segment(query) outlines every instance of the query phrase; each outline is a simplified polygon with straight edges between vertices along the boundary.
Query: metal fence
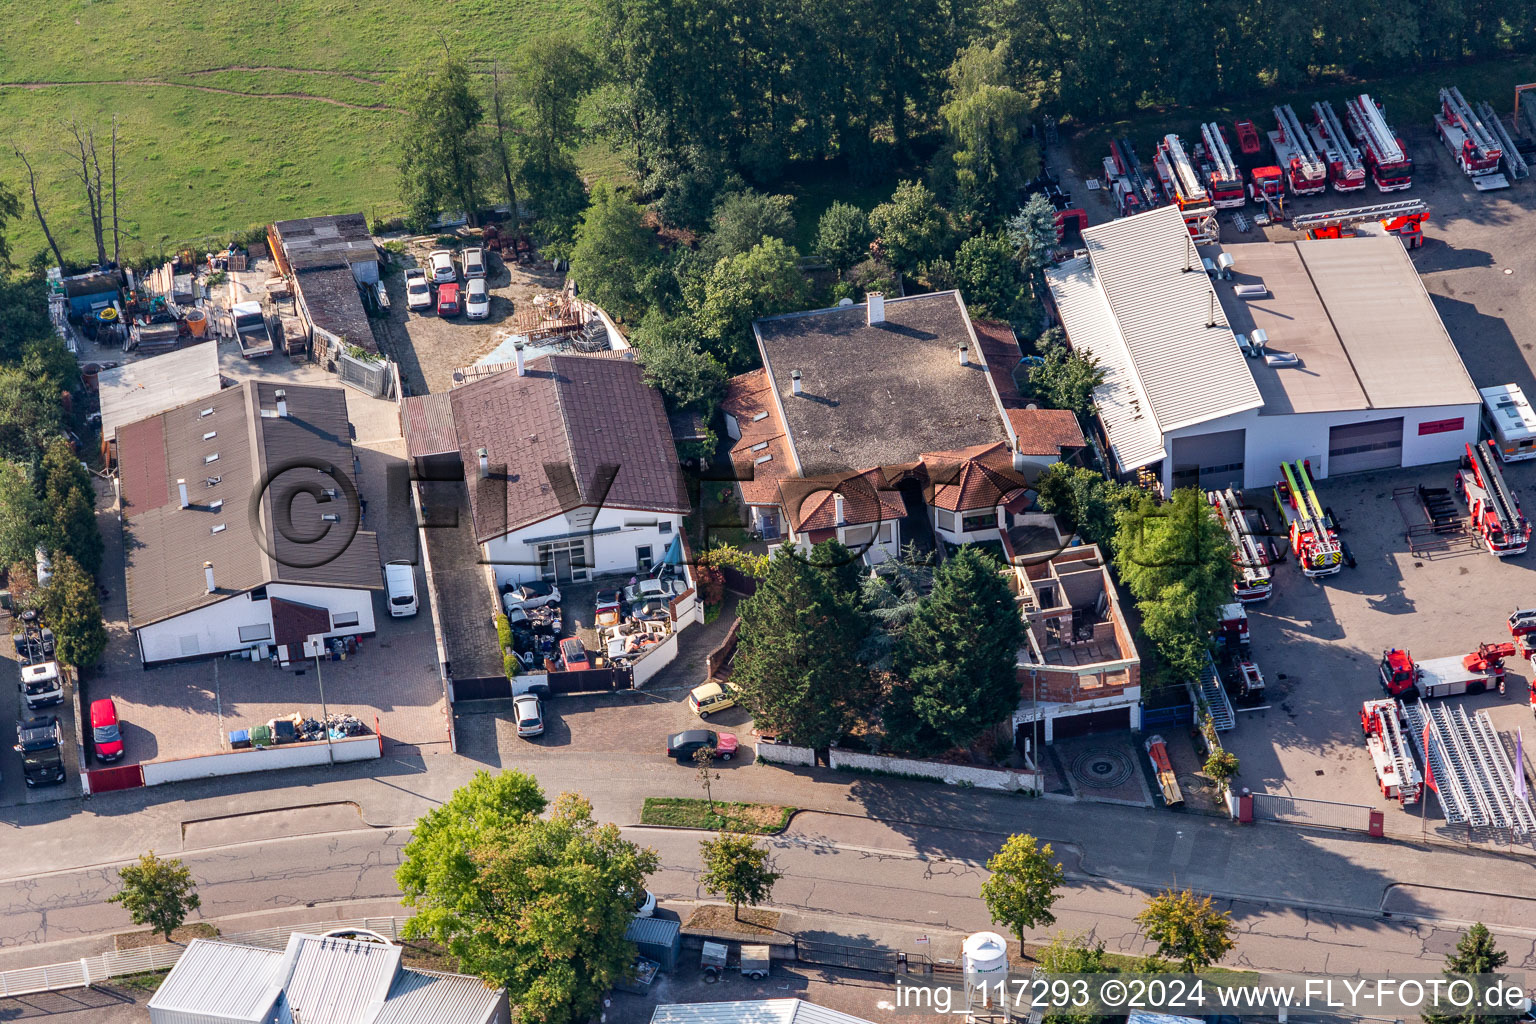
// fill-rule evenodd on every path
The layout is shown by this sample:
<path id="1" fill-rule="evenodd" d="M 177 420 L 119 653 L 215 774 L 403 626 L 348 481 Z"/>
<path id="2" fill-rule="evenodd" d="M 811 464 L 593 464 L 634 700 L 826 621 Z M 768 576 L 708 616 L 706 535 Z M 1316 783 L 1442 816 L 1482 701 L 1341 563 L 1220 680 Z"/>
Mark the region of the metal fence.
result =
<path id="1" fill-rule="evenodd" d="M 1270 820 L 1299 824 L 1336 828 L 1365 832 L 1369 830 L 1370 806 L 1301 798 L 1272 794 L 1253 793 L 1253 811 L 1255 819 Z"/>
<path id="2" fill-rule="evenodd" d="M 109 952 L 68 962 L 0 972 L 0 997 L 15 996 L 85 987 L 119 977 L 169 969 L 175 965 L 186 946 L 180 943 L 161 943 L 135 949 Z M 352 919 L 332 922 L 321 922 L 305 927 L 278 927 L 248 932 L 219 935 L 222 941 L 280 950 L 286 948 L 290 935 L 295 932 L 328 932 L 342 930 L 368 930 L 396 940 L 406 917 Z"/>

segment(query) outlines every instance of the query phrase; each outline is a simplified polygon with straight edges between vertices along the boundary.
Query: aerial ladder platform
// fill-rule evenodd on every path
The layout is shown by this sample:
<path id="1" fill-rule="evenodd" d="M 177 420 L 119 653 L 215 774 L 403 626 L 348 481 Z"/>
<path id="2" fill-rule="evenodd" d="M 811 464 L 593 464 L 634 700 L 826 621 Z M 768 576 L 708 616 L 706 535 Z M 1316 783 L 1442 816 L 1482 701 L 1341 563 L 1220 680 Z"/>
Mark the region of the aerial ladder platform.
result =
<path id="1" fill-rule="evenodd" d="M 1211 206 L 1210 196 L 1191 162 L 1182 142 L 1176 134 L 1170 133 L 1163 138 L 1154 157 L 1154 163 L 1165 190 L 1182 210 Z"/>
<path id="2" fill-rule="evenodd" d="M 1438 133 L 1460 167 L 1480 192 L 1509 187 L 1509 179 L 1498 170 L 1504 155 L 1500 143 L 1455 86 L 1440 89 L 1441 112 L 1434 117 Z"/>
<path id="3" fill-rule="evenodd" d="M 1421 199 L 1410 199 L 1369 206 L 1301 215 L 1292 219 L 1292 226 L 1307 232 L 1309 238 L 1337 238 L 1352 233 L 1348 230 L 1355 225 L 1377 221 L 1386 233 L 1399 235 L 1409 248 L 1419 248 L 1423 242 L 1422 224 L 1428 219 L 1429 208 Z"/>
<path id="4" fill-rule="evenodd" d="M 1471 522 L 1490 552 L 1499 557 L 1508 557 L 1525 553 L 1529 544 L 1532 527 L 1524 516 L 1518 499 L 1507 485 L 1490 441 L 1466 445 L 1466 458 L 1457 479 L 1470 513 Z"/>
<path id="5" fill-rule="evenodd" d="M 1313 103 L 1314 124 L 1309 129 L 1314 143 L 1327 162 L 1331 181 L 1336 192 L 1346 193 L 1364 189 L 1367 183 L 1366 172 L 1361 153 L 1350 141 L 1331 104 L 1325 100 Z"/>
<path id="6" fill-rule="evenodd" d="M 1530 169 L 1500 117 L 1490 104 L 1482 100 L 1477 106 L 1477 110 L 1484 124 L 1494 136 L 1502 151 L 1506 170 L 1509 177 L 1515 180 L 1521 180 L 1530 176 Z"/>
<path id="7" fill-rule="evenodd" d="M 1234 159 L 1220 124 L 1213 122 L 1201 125 L 1204 154 L 1207 166 L 1207 183 L 1212 205 L 1218 209 L 1243 207 L 1246 202 L 1245 189 L 1241 171 Z"/>
<path id="8" fill-rule="evenodd" d="M 1111 154 L 1120 173 L 1126 179 L 1131 194 L 1140 208 L 1139 212 L 1155 208 L 1163 204 L 1163 199 L 1154 180 L 1147 175 L 1128 138 L 1123 138 L 1111 141 Z"/>
<path id="9" fill-rule="evenodd" d="M 1328 170 L 1291 106 L 1287 104 L 1273 107 L 1279 130 L 1268 133 L 1278 163 L 1285 173 L 1288 186 L 1294 195 L 1315 195 L 1326 191 L 1328 184 Z"/>
<path id="10" fill-rule="evenodd" d="M 1409 189 L 1412 183 L 1413 164 L 1397 134 L 1387 122 L 1380 107 L 1367 93 L 1350 97 L 1346 102 L 1346 119 L 1365 160 L 1375 186 L 1383 193 Z"/>
<path id="11" fill-rule="evenodd" d="M 1276 484 L 1275 495 L 1276 504 L 1287 523 L 1290 545 L 1305 575 L 1314 578 L 1335 574 L 1343 568 L 1343 558 L 1341 546 L 1316 495 L 1304 460 L 1282 463 L 1283 479 Z"/>
<path id="12" fill-rule="evenodd" d="M 1234 545 L 1234 562 L 1239 574 L 1233 585 L 1236 599 L 1244 604 L 1266 600 L 1272 592 L 1271 560 L 1266 544 L 1253 532 L 1250 516 L 1257 511 L 1245 505 L 1240 491 L 1230 487 L 1224 490 L 1208 492 L 1207 497 L 1220 516 Z"/>
<path id="13" fill-rule="evenodd" d="M 1422 794 L 1423 776 L 1414 760 L 1403 730 L 1402 711 L 1398 701 L 1388 698 L 1365 701 L 1361 713 L 1361 721 L 1367 747 L 1372 757 L 1380 788 L 1384 797 L 1397 800 L 1402 805 L 1418 802 Z"/>
<path id="14" fill-rule="evenodd" d="M 1408 736 L 1425 767 L 1426 782 L 1435 794 L 1447 822 L 1475 827 L 1497 827 L 1523 834 L 1536 833 L 1536 817 L 1527 798 L 1521 795 L 1517 774 L 1523 767 L 1512 764 L 1502 741 L 1485 710 L 1469 716 L 1464 706 L 1415 701 L 1401 703 Z"/>

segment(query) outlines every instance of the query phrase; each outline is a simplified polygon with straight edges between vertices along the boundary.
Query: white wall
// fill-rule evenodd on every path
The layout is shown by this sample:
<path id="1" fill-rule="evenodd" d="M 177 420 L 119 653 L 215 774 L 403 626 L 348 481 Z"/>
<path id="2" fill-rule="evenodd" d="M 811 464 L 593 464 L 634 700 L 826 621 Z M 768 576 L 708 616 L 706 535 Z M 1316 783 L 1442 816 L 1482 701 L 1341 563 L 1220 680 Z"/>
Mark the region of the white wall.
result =
<path id="1" fill-rule="evenodd" d="M 816 752 L 813 748 L 796 746 L 782 743 L 768 743 L 758 742 L 755 746 L 757 760 L 770 763 L 809 767 L 816 766 Z"/>
<path id="2" fill-rule="evenodd" d="M 968 784 L 980 788 L 1004 791 L 1033 791 L 1039 788 L 1040 773 L 1010 769 L 948 764 L 941 762 L 858 753 L 833 747 L 829 753 L 829 763 L 832 768 L 851 768 L 924 778 L 952 785 Z"/>
<path id="3" fill-rule="evenodd" d="M 255 748 L 227 751 L 201 756 L 142 763 L 145 784 L 149 785 L 257 771 L 327 764 L 333 756 L 337 763 L 380 758 L 381 737 L 372 734 L 333 740 L 329 746 L 324 742 L 297 743 L 259 749 Z"/>
<path id="4" fill-rule="evenodd" d="M 537 544 L 527 544 L 528 539 L 570 535 L 571 541 L 585 534 L 588 541 L 589 569 L 595 574 L 635 571 L 636 565 L 636 547 L 647 544 L 651 546 L 653 563 L 659 563 L 682 526 L 682 515 L 604 508 L 597 512 L 589 527 L 578 525 L 579 510 L 548 519 L 486 542 L 483 546 L 487 560 L 493 563 L 497 588 L 509 581 L 525 582 L 539 579 Z M 657 526 L 662 522 L 670 523 L 670 532 L 663 533 Z"/>
<path id="5" fill-rule="evenodd" d="M 272 645 L 272 617 L 270 600 L 252 601 L 249 594 L 240 594 L 170 619 L 140 628 L 138 634 L 143 662 L 147 664 L 186 657 L 214 655 L 250 648 L 261 642 Z M 358 625 L 339 628 L 326 636 L 365 634 L 375 631 L 372 591 L 346 588 L 315 587 L 289 584 L 270 584 L 267 589 L 268 596 L 329 608 L 332 614 L 354 611 L 359 615 Z M 239 627 L 267 625 L 266 641 L 243 642 L 239 637 Z M 180 639 L 189 636 L 195 638 L 196 650 L 184 651 Z"/>
<path id="6" fill-rule="evenodd" d="M 1165 444 L 1171 451 L 1174 439 L 1236 429 L 1245 429 L 1244 488 L 1273 488 L 1283 461 L 1309 460 L 1316 479 L 1325 479 L 1328 475 L 1329 432 L 1333 426 L 1401 417 L 1404 421 L 1402 463 L 1406 467 L 1455 461 L 1463 454 L 1465 445 L 1478 439 L 1479 405 L 1368 410 L 1261 417 L 1256 409 L 1166 433 Z M 1420 424 L 1463 418 L 1462 430 L 1419 435 Z M 1163 459 L 1163 482 L 1166 489 L 1172 486 L 1173 459 Z"/>
<path id="7" fill-rule="evenodd" d="M 650 649 L 633 664 L 632 686 L 637 689 L 641 687 L 676 658 L 678 647 L 678 633 L 672 632 L 660 643 Z"/>

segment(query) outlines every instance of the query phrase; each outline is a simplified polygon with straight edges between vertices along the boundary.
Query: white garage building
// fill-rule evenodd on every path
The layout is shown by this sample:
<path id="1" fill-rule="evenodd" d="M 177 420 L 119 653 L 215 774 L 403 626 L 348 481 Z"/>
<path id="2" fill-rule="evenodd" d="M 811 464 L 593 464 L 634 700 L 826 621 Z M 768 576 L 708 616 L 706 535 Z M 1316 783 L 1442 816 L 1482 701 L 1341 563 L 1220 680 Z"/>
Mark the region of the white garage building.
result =
<path id="1" fill-rule="evenodd" d="M 1188 485 L 1270 487 L 1285 460 L 1308 459 L 1315 477 L 1456 460 L 1477 435 L 1480 398 L 1400 239 L 1386 236 L 1198 247 L 1190 239 L 1178 209 L 1164 208 L 1085 230 L 1086 254 L 1049 271 L 1046 276 L 1070 345 L 1100 358 L 1106 378 L 1095 393 L 1104 446 L 1117 473 L 1151 470 L 1167 488 Z M 1215 262 L 1223 250 L 1234 259 L 1231 280 L 1214 279 L 1203 270 L 1202 257 Z M 1238 339 L 1266 338 L 1262 355 L 1243 349 Z"/>

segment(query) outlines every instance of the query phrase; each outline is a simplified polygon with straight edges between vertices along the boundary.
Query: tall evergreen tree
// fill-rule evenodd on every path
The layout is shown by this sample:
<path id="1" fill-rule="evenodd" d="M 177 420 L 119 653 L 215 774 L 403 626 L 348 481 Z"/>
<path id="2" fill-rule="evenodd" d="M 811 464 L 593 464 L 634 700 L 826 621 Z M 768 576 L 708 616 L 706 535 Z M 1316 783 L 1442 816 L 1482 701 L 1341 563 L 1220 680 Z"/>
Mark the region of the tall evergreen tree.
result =
<path id="1" fill-rule="evenodd" d="M 844 587 L 834 566 L 848 563 L 847 550 L 833 540 L 814 548 L 810 560 L 783 548 L 774 555 L 756 591 L 740 608 L 741 625 L 732 681 L 739 688 L 741 700 L 760 724 L 799 744 L 822 748 L 843 735 L 869 692 L 868 673 L 857 661 L 868 626 L 855 594 Z"/>
<path id="2" fill-rule="evenodd" d="M 1018 705 L 1020 691 L 1016 676 L 1017 653 L 1024 639 L 1024 625 L 997 560 L 983 549 L 967 545 L 936 569 L 932 593 L 908 624 L 896 646 L 894 661 L 895 680 L 885 711 L 886 735 L 897 748 L 917 754 L 934 754 L 973 742 L 982 732 L 1003 722 Z"/>
<path id="3" fill-rule="evenodd" d="M 62 437 L 56 437 L 45 452 L 42 462 L 44 481 L 44 504 L 52 520 L 45 528 L 45 535 L 50 548 L 67 552 L 89 574 L 94 576 L 100 569 L 104 546 L 95 518 L 95 493 L 91 476 Z"/>
<path id="4" fill-rule="evenodd" d="M 1508 963 L 1508 954 L 1498 948 L 1491 934 L 1485 925 L 1479 922 L 1469 927 L 1445 960 L 1445 971 L 1448 976 L 1477 977 L 1494 975 Z M 1452 1008 L 1450 1013 L 1425 1013 L 1422 1018 L 1429 1024 L 1480 1024 L 1494 1019 L 1494 1015 L 1485 1012 L 1479 1013 L 1474 1007 Z M 1492 980 L 1472 982 L 1479 992 L 1485 992 L 1492 984 Z"/>
<path id="5" fill-rule="evenodd" d="M 46 586 L 41 589 L 41 610 L 44 620 L 55 633 L 59 661 L 79 668 L 90 667 L 98 662 L 105 651 L 108 641 L 94 579 L 67 553 L 56 552 L 53 558 L 52 574 Z"/>

